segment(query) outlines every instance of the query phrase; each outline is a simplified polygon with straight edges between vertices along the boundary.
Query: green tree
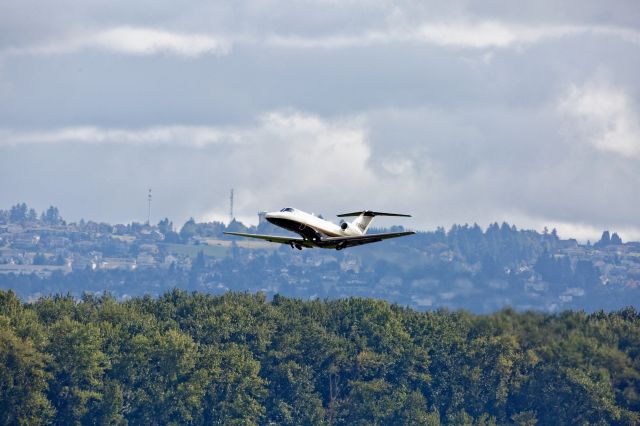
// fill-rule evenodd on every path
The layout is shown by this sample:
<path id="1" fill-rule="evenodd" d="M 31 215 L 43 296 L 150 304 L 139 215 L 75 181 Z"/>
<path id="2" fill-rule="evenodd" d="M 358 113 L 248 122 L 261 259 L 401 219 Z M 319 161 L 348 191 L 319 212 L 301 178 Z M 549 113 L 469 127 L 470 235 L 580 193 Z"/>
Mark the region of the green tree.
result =
<path id="1" fill-rule="evenodd" d="M 284 425 L 310 425 L 323 423 L 324 415 L 320 394 L 315 391 L 313 374 L 309 367 L 302 366 L 293 361 L 279 363 L 268 373 L 269 381 L 269 417 L 272 422 Z"/>
<path id="2" fill-rule="evenodd" d="M 83 324 L 65 317 L 52 325 L 49 332 L 50 340 L 47 346 L 47 352 L 53 357 L 49 369 L 52 375 L 52 380 L 49 387 L 48 396 L 57 413 L 54 423 L 63 425 L 80 424 L 85 417 L 101 398 L 102 382 L 104 372 L 108 365 L 108 361 L 101 349 L 100 329 L 92 324 Z"/>
<path id="3" fill-rule="evenodd" d="M 263 402 L 267 394 L 266 381 L 259 375 L 260 363 L 254 359 L 249 351 L 245 347 L 230 343 L 225 349 L 210 349 L 205 352 L 203 360 L 203 366 L 209 373 L 210 382 L 207 387 L 204 402 L 204 418 L 206 423 L 237 425 L 257 425 L 264 419 L 266 412 Z"/>
<path id="4" fill-rule="evenodd" d="M 125 408 L 124 405 L 124 398 L 121 385 L 116 381 L 110 381 L 105 384 L 102 398 L 97 404 L 91 415 L 90 423 L 107 426 L 114 426 L 127 425 L 127 422 L 123 414 Z"/>
<path id="5" fill-rule="evenodd" d="M 149 336 L 138 334 L 127 339 L 125 352 L 113 365 L 113 376 L 123 384 L 124 404 L 130 407 L 126 417 L 134 423 L 147 424 L 183 424 L 192 422 L 199 417 L 201 409 L 201 401 L 204 395 L 204 386 L 208 379 L 207 372 L 199 368 L 199 349 L 190 336 L 175 329 L 170 329 L 163 333 L 154 332 Z"/>
<path id="6" fill-rule="evenodd" d="M 34 425 L 47 424 L 55 412 L 45 395 L 49 375 L 45 370 L 47 356 L 39 352 L 29 339 L 22 339 L 15 335 L 8 325 L 8 318 L 0 314 L 0 424 L 24 424 Z"/>

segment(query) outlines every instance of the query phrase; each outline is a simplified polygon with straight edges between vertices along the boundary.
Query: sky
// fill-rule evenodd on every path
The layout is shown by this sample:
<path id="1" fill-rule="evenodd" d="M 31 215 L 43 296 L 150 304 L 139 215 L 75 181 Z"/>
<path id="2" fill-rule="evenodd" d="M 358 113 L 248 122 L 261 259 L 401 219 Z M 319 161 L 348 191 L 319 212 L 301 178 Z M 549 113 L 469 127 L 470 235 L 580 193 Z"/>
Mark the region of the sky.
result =
<path id="1" fill-rule="evenodd" d="M 413 214 L 402 223 L 411 229 L 428 230 L 457 223 L 487 224 L 505 221 L 520 228 L 557 228 L 561 237 L 596 240 L 605 228 L 627 239 L 640 240 L 640 8 L 637 1 L 395 1 L 166 1 L 63 1 L 2 0 L 0 10 L 0 209 L 23 201 L 39 210 L 55 204 L 67 220 L 87 219 L 124 223 L 147 220 L 147 189 L 152 188 L 151 222 L 167 217 L 178 227 L 191 216 L 199 221 L 228 220 L 230 188 L 234 188 L 234 213 L 241 221 L 257 223 L 256 212 L 292 206 L 330 218 L 341 212 L 365 209 Z"/>

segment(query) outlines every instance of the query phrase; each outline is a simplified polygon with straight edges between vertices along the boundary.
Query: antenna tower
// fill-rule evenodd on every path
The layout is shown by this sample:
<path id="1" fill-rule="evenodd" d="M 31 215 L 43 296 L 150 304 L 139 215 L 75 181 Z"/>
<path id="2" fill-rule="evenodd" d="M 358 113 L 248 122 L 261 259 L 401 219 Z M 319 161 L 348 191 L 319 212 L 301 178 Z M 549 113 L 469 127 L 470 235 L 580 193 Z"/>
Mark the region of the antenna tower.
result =
<path id="1" fill-rule="evenodd" d="M 234 192 L 233 187 L 230 191 L 230 202 L 229 219 L 229 223 L 231 223 L 234 219 L 233 205 L 234 197 Z"/>
<path id="2" fill-rule="evenodd" d="M 152 197 L 152 191 L 151 187 L 148 191 L 148 212 L 147 225 L 150 225 L 150 216 Z"/>

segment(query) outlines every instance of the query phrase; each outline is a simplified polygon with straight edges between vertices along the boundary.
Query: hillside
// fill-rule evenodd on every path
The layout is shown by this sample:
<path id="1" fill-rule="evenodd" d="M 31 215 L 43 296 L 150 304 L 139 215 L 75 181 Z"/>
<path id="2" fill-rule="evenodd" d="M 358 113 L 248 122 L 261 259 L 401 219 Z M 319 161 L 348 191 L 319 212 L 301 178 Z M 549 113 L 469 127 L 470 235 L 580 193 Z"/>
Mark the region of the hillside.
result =
<path id="1" fill-rule="evenodd" d="M 267 223 L 249 228 L 236 221 L 226 225 L 220 222 L 200 223 L 190 220 L 177 229 L 167 218 L 154 225 L 136 223 L 115 225 L 85 221 L 66 223 L 54 206 L 39 216 L 24 203 L 0 212 L 0 288 L 12 289 L 26 299 L 58 293 L 69 293 L 80 299 L 85 292 L 100 294 L 106 291 L 119 300 L 147 294 L 157 296 L 174 288 L 218 294 L 228 291 L 264 292 L 269 298 L 277 294 L 305 299 L 316 298 L 373 297 L 423 310 L 444 307 L 452 309 L 464 308 L 479 313 L 490 313 L 508 306 L 521 310 L 532 309 L 549 312 L 571 309 L 591 311 L 619 309 L 631 304 L 638 308 L 640 285 L 640 244 L 622 241 L 616 233 L 605 231 L 598 242 L 581 244 L 575 240 L 559 238 L 555 230 L 539 232 L 518 228 L 514 225 L 494 223 L 484 230 L 477 225 L 454 225 L 448 230 L 419 231 L 416 235 L 341 251 L 315 249 L 300 251 L 272 243 L 227 237 L 222 232 L 229 230 L 276 234 L 285 232 Z"/>

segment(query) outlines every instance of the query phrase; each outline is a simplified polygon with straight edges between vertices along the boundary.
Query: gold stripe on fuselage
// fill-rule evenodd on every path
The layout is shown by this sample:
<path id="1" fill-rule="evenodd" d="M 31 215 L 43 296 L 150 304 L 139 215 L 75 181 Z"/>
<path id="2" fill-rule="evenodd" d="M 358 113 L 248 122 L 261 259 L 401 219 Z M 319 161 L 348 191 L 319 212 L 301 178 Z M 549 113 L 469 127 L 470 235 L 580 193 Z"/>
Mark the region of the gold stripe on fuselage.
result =
<path id="1" fill-rule="evenodd" d="M 335 232 L 319 226 L 314 224 L 315 225 L 312 225 L 306 222 L 292 219 L 291 220 L 296 222 L 300 225 L 311 228 L 317 231 L 330 237 L 338 237 L 345 236 L 344 234 Z"/>

